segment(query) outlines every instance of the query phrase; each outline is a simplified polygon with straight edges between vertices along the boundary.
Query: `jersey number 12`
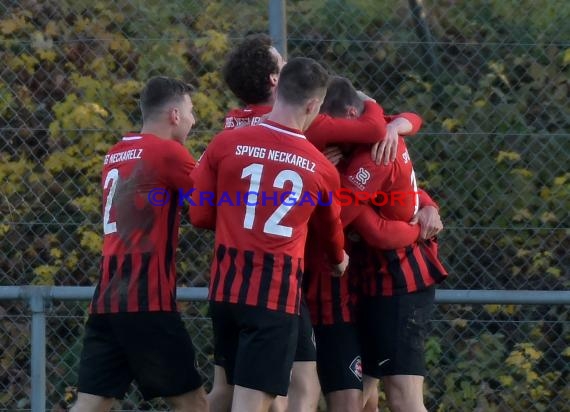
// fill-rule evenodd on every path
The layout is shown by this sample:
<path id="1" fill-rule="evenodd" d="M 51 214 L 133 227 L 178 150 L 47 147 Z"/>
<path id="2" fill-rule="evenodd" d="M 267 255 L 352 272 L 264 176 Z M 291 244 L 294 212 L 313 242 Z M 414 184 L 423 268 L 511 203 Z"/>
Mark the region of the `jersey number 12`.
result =
<path id="1" fill-rule="evenodd" d="M 290 170 L 283 170 L 274 178 L 273 187 L 283 189 L 286 182 L 291 182 L 293 186 L 291 192 L 271 215 L 264 224 L 263 228 L 263 232 L 269 234 L 286 237 L 292 237 L 293 227 L 282 225 L 280 223 L 285 216 L 291 209 L 301 195 L 303 187 L 303 182 L 301 177 L 297 172 Z M 241 177 L 246 178 L 250 177 L 250 184 L 243 227 L 247 229 L 252 229 L 254 224 L 256 207 L 259 202 L 261 178 L 263 170 L 263 164 L 251 164 L 243 169 Z"/>

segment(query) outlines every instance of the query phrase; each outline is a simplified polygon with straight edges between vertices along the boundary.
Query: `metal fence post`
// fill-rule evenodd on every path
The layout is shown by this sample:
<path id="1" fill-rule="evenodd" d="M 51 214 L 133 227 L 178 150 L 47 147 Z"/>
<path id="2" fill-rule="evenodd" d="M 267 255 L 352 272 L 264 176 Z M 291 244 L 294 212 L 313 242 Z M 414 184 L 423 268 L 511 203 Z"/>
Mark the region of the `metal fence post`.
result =
<path id="1" fill-rule="evenodd" d="M 285 0 L 269 0 L 269 27 L 270 35 L 276 48 L 286 61 L 287 57 L 287 32 Z"/>
<path id="2" fill-rule="evenodd" d="M 32 313 L 31 332 L 31 402 L 32 412 L 45 412 L 46 408 L 46 329 L 44 287 L 30 287 L 26 288 L 30 307 Z"/>
<path id="3" fill-rule="evenodd" d="M 415 24 L 417 35 L 425 48 L 427 57 L 429 61 L 428 65 L 430 69 L 432 76 L 437 77 L 437 73 L 439 72 L 439 66 L 434 44 L 434 39 L 431 33 L 426 16 L 423 0 L 409 0 L 409 5 Z"/>

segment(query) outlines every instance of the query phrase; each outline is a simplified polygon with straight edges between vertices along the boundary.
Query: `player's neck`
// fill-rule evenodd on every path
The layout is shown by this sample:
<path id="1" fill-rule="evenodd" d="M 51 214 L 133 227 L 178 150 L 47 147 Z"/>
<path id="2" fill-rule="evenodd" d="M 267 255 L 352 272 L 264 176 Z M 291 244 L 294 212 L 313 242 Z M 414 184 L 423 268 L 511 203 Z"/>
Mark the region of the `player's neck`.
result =
<path id="1" fill-rule="evenodd" d="M 261 102 L 255 105 L 256 106 L 267 106 L 272 107 L 274 103 L 274 100 L 272 99 L 268 99 L 268 100 Z"/>
<path id="2" fill-rule="evenodd" d="M 150 124 L 144 124 L 141 130 L 141 134 L 151 134 L 159 138 L 166 140 L 170 140 L 173 138 L 171 134 L 169 129 L 161 125 L 152 123 Z"/>
<path id="3" fill-rule="evenodd" d="M 270 98 L 264 101 L 253 104 L 251 104 L 247 103 L 246 106 L 249 107 L 257 107 L 264 106 L 273 107 L 275 100 L 273 97 L 270 97 Z"/>
<path id="4" fill-rule="evenodd" d="M 278 123 L 286 127 L 302 131 L 306 129 L 305 125 L 306 121 L 306 116 L 302 115 L 302 111 L 300 114 L 299 108 L 293 106 L 280 104 L 279 102 L 276 102 L 271 113 L 268 115 L 268 120 Z"/>

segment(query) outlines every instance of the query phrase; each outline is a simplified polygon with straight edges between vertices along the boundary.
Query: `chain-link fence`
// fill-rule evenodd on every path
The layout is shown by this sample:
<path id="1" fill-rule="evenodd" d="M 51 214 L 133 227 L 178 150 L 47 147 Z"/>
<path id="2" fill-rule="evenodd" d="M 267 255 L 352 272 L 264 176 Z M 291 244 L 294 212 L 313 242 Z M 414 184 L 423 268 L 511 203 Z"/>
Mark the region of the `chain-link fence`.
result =
<path id="1" fill-rule="evenodd" d="M 570 4 L 562 0 L 478 0 L 468 1 L 308 0 L 286 2 L 288 58 L 301 55 L 317 58 L 333 72 L 344 75 L 383 104 L 386 112 L 415 111 L 426 120 L 421 133 L 407 141 L 421 185 L 440 203 L 445 229 L 440 238 L 441 255 L 451 274 L 443 288 L 564 290 L 570 287 L 569 221 L 570 197 L 570 111 L 568 107 L 570 85 Z M 121 134 L 141 126 L 136 96 L 144 81 L 156 73 L 180 77 L 198 86 L 193 98 L 199 121 L 187 145 L 196 157 L 222 125 L 223 113 L 237 104 L 221 80 L 220 68 L 226 53 L 250 31 L 268 32 L 268 3 L 263 1 L 179 0 L 169 2 L 129 0 L 0 0 L 0 176 L 3 182 L 0 203 L 0 285 L 40 284 L 93 285 L 97 279 L 101 238 L 99 181 L 102 156 Z M 568 370 L 561 366 L 570 354 L 567 312 L 544 308 L 484 307 L 472 308 L 466 321 L 461 316 L 435 323 L 437 339 L 444 337 L 440 359 L 449 371 L 472 377 L 454 392 L 445 376 L 430 382 L 430 406 L 446 400 L 441 388 L 456 394 L 488 393 L 491 400 L 502 390 L 516 392 L 519 399 L 528 399 L 537 411 L 544 399 L 570 399 L 557 385 L 568 382 Z M 0 408 L 25 408 L 27 349 L 22 330 L 27 314 L 20 305 L 1 304 Z M 51 308 L 49 367 L 53 385 L 72 385 L 70 375 L 85 306 L 68 303 Z M 178 259 L 180 285 L 205 286 L 211 252 L 212 236 L 183 224 Z M 468 374 L 458 363 L 478 361 L 477 352 L 491 358 L 488 347 L 470 343 L 456 329 L 474 338 L 487 339 L 486 328 L 493 330 L 491 346 L 506 356 L 498 357 L 494 381 Z M 532 362 L 516 366 L 506 355 L 518 350 Z M 460 410 L 516 410 L 515 406 L 496 409 L 480 404 Z M 522 331 L 494 339 L 502 325 Z M 188 324 L 193 334 L 205 330 L 193 320 Z M 544 355 L 534 362 L 526 344 Z M 59 386 L 50 399 L 54 405 L 63 393 Z M 204 338 L 202 350 L 207 354 L 210 342 Z M 501 382 L 501 367 L 510 371 Z M 444 410 L 454 410 L 450 400 Z M 529 375 L 512 375 L 525 370 Z"/>
<path id="2" fill-rule="evenodd" d="M 567 411 L 570 397 L 570 369 L 567 336 L 570 331 L 568 321 L 561 320 L 567 310 L 561 305 L 546 306 L 494 305 L 460 305 L 441 303 L 435 313 L 426 345 L 426 358 L 429 371 L 425 387 L 426 406 L 432 411 Z M 48 410 L 64 412 L 74 400 L 82 331 L 85 320 L 86 301 L 78 305 L 76 301 L 48 300 L 45 314 L 48 334 L 46 344 L 46 397 Z M 30 406 L 30 359 L 34 359 L 27 341 L 30 322 L 29 311 L 20 305 L 14 305 L 10 315 L 3 318 L 0 339 L 6 349 L 5 356 L 14 359 L 15 364 L 8 380 L 2 382 L 6 395 L 2 406 L 10 410 L 28 410 Z M 212 361 L 211 322 L 206 316 L 207 306 L 204 302 L 183 302 L 181 306 L 183 317 L 191 333 L 197 352 L 197 361 L 206 381 L 206 388 L 210 389 L 212 381 Z M 160 400 L 145 402 L 136 388 L 132 386 L 124 400 L 116 403 L 116 410 L 167 410 L 166 405 Z M 385 395 L 381 392 L 380 411 L 386 411 Z"/>

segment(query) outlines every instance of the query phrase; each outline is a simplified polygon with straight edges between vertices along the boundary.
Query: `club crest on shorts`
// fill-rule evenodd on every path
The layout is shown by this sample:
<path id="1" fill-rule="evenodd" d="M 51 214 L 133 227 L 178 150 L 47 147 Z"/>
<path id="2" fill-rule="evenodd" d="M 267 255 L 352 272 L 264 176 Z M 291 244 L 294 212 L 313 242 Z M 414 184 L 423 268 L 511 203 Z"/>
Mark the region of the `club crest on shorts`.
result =
<path id="1" fill-rule="evenodd" d="M 362 368 L 361 357 L 357 356 L 351 363 L 349 367 L 349 368 L 354 375 L 360 380 L 358 381 L 362 381 Z"/>

